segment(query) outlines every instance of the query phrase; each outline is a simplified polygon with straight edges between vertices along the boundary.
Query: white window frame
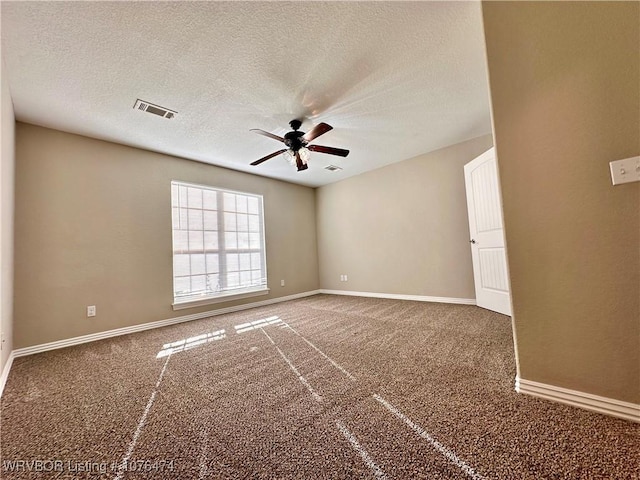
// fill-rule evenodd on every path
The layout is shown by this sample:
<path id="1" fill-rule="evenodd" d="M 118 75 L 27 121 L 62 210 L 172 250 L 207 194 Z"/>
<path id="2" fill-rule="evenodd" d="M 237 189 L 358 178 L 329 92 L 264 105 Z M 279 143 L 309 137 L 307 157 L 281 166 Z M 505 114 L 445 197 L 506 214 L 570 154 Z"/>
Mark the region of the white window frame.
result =
<path id="1" fill-rule="evenodd" d="M 237 191 L 173 180 L 171 184 L 173 285 L 173 309 L 176 310 L 268 294 L 266 264 L 266 252 L 263 195 Z M 215 209 L 204 207 L 203 195 L 199 204 L 194 202 L 195 207 L 189 206 L 189 193 L 196 194 L 188 189 L 195 189 L 215 195 Z M 234 223 L 238 220 L 240 215 L 247 218 L 246 245 L 240 248 L 238 235 L 245 232 L 237 227 L 225 229 L 225 218 Z M 200 255 L 217 259 L 216 266 L 212 271 L 205 261 L 205 272 L 193 273 L 194 255 Z M 249 225 L 251 217 L 256 217 L 259 225 L 259 247 L 256 247 L 257 238 Z M 215 217 L 216 231 L 207 230 L 205 224 L 205 212 Z M 238 270 L 228 271 L 227 256 L 237 254 Z M 204 289 L 194 292 L 195 277 L 205 277 Z M 237 198 L 245 198 L 247 205 L 247 212 L 238 211 Z M 240 265 L 241 259 L 240 255 L 245 255 L 244 260 L 250 260 L 249 271 L 242 269 Z M 227 235 L 236 234 L 235 246 L 227 247 Z M 185 285 L 188 278 L 189 289 L 181 294 L 177 289 L 178 282 Z M 228 284 L 232 275 L 237 272 L 239 285 Z M 185 265 L 179 265 L 187 257 L 189 274 L 185 274 Z M 257 199 L 257 213 L 250 213 L 250 204 L 256 205 Z M 234 206 L 225 205 L 225 199 L 229 200 L 233 195 Z M 212 235 L 214 241 L 207 243 L 205 233 Z M 245 285 L 240 284 L 243 272 L 245 277 Z M 192 229 L 190 215 L 196 219 Z M 180 195 L 180 188 L 184 188 L 186 195 Z M 203 213 L 198 220 L 198 211 Z M 215 287 L 211 287 L 213 282 L 217 282 Z M 246 278 L 247 273 L 252 279 Z M 202 239 L 197 238 L 201 233 Z"/>

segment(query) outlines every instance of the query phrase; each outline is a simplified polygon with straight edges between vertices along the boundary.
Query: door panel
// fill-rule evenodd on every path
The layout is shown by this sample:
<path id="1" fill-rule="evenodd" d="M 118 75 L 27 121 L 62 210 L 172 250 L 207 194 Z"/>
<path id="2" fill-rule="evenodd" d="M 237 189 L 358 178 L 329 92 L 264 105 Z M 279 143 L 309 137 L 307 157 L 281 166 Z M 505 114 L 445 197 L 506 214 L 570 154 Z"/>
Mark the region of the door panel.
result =
<path id="1" fill-rule="evenodd" d="M 504 252 L 503 248 L 482 248 L 478 247 L 478 252 L 480 267 L 482 288 L 495 290 L 495 291 L 508 293 L 508 288 L 506 264 Z"/>
<path id="2" fill-rule="evenodd" d="M 493 148 L 464 166 L 470 231 L 472 256 L 477 305 L 507 315 L 511 315 L 511 304 L 505 246 L 499 184 L 495 156 L 495 150 Z"/>

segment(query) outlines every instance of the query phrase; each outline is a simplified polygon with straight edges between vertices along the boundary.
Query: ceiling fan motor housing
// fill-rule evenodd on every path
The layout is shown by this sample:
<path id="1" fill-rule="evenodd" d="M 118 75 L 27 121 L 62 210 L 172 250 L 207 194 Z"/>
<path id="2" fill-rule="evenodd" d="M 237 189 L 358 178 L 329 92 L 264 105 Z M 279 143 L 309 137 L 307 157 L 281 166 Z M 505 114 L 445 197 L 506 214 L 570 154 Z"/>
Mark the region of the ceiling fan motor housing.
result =
<path id="1" fill-rule="evenodd" d="M 296 131 L 292 131 L 287 133 L 284 137 L 284 141 L 285 145 L 295 152 L 306 146 L 307 142 L 303 138 L 305 132 Z"/>

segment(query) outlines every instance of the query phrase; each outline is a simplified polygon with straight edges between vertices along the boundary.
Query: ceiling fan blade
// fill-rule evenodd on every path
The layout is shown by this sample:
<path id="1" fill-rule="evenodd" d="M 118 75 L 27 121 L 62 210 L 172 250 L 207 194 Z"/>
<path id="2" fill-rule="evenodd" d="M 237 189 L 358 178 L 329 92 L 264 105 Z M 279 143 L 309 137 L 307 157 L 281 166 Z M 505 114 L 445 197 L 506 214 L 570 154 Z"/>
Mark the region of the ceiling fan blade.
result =
<path id="1" fill-rule="evenodd" d="M 268 160 L 286 151 L 288 149 L 282 149 L 259 159 L 249 164 L 255 166 L 260 164 L 267 160 Z"/>
<path id="2" fill-rule="evenodd" d="M 334 155 L 345 157 L 349 154 L 349 150 L 337 148 L 318 145 L 308 145 L 307 148 L 312 151 L 316 151 L 316 152 Z"/>
<path id="3" fill-rule="evenodd" d="M 259 134 L 273 139 L 284 143 L 284 138 L 271 133 L 260 129 L 251 129 L 250 131 L 254 132 Z"/>
<path id="4" fill-rule="evenodd" d="M 327 132 L 333 129 L 333 127 L 325 123 L 321 123 L 313 127 L 308 133 L 304 134 L 303 138 L 306 142 L 310 142 L 314 139 Z"/>

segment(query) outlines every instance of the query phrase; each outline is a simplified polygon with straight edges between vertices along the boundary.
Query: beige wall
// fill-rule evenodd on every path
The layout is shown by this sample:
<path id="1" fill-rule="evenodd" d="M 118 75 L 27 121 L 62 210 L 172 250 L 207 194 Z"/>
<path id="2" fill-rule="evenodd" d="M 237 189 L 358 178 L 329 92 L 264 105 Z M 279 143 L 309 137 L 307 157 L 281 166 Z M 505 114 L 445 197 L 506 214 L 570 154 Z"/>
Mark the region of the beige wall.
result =
<path id="1" fill-rule="evenodd" d="M 483 10 L 497 154 L 503 191 L 505 223 L 521 378 L 631 402 L 640 402 L 640 183 L 612 187 L 607 162 L 640 154 L 640 5 L 636 2 L 485 2 Z"/>
<path id="2" fill-rule="evenodd" d="M 13 106 L 6 77 L 4 61 L 2 59 L 1 92 L 1 128 L 0 135 L 1 153 L 0 176 L 0 278 L 0 331 L 4 340 L 1 347 L 0 356 L 0 375 L 3 370 L 13 346 L 12 338 L 13 334 L 13 291 L 14 237 L 14 179 L 15 157 L 15 124 Z"/>
<path id="3" fill-rule="evenodd" d="M 321 288 L 325 289 L 471 299 L 475 298 L 470 248 L 463 166 L 492 146 L 492 137 L 487 135 L 319 188 L 317 192 L 318 243 Z M 347 283 L 339 281 L 342 273 L 348 276 Z"/>
<path id="4" fill-rule="evenodd" d="M 16 247 L 14 349 L 92 333 L 318 289 L 315 205 L 315 191 L 309 188 L 26 124 L 16 123 Z M 269 295 L 173 312 L 170 180 L 180 180 L 264 195 Z M 97 305 L 97 317 L 86 318 L 86 305 Z M 286 280 L 286 287 L 280 287 L 280 279 Z"/>

